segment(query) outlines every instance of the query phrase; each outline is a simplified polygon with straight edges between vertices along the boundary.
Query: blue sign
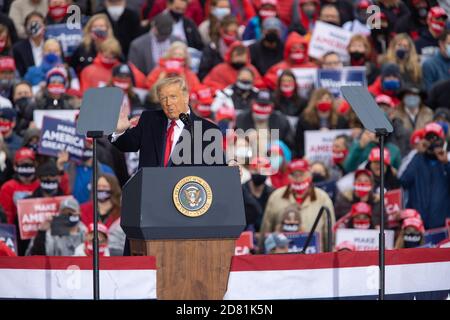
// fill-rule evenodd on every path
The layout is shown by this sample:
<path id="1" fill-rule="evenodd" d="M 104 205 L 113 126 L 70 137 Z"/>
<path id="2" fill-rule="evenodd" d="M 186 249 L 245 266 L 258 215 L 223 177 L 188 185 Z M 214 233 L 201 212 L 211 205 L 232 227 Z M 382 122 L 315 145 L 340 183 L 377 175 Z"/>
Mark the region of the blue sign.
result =
<path id="1" fill-rule="evenodd" d="M 429 244 L 433 246 L 435 246 L 442 241 L 448 238 L 449 238 L 449 236 L 448 231 L 446 227 L 442 227 L 444 228 L 439 228 L 427 230 L 424 234 L 424 242 L 425 244 Z"/>
<path id="2" fill-rule="evenodd" d="M 317 79 L 316 88 L 325 88 L 332 92 L 336 98 L 341 97 L 340 86 L 367 86 L 366 73 L 366 69 L 363 67 L 345 67 L 340 69 L 318 69 L 317 74 Z"/>
<path id="3" fill-rule="evenodd" d="M 84 136 L 76 134 L 76 126 L 75 122 L 57 119 L 44 116 L 39 144 L 38 153 L 44 155 L 55 156 L 56 158 L 61 151 L 68 151 L 70 159 L 76 162 L 81 162 L 85 152 L 85 141 Z"/>
<path id="4" fill-rule="evenodd" d="M 48 39 L 54 38 L 60 43 L 63 51 L 66 58 L 71 56 L 75 50 L 81 43 L 83 34 L 82 29 L 80 25 L 74 25 L 63 23 L 65 24 L 58 24 L 50 25 L 46 26 L 45 38 Z"/>
<path id="5" fill-rule="evenodd" d="M 309 234 L 308 232 L 302 232 L 300 233 L 284 233 L 287 238 L 291 241 L 289 245 L 289 253 L 301 252 L 305 244 Z M 305 253 L 309 254 L 320 253 L 320 242 L 319 233 L 315 232 L 308 247 L 306 249 Z"/>
<path id="6" fill-rule="evenodd" d="M 17 254 L 18 252 L 17 245 L 17 241 L 16 226 L 12 224 L 0 224 L 0 241 L 2 241 L 13 251 Z"/>

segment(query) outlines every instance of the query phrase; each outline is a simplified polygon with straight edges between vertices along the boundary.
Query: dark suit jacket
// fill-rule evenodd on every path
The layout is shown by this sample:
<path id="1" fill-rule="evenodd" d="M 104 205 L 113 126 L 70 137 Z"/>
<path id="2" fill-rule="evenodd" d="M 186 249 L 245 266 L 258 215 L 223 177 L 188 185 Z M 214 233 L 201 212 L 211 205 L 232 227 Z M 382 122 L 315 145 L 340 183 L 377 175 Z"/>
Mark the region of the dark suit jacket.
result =
<path id="1" fill-rule="evenodd" d="M 16 43 L 13 47 L 13 55 L 16 65 L 16 67 L 21 77 L 23 77 L 30 66 L 34 66 L 35 62 L 33 56 L 31 45 L 29 39 L 25 39 Z"/>
<path id="2" fill-rule="evenodd" d="M 195 23 L 195 22 L 188 18 L 184 17 L 183 18 L 183 24 L 186 37 L 187 44 L 188 46 L 196 49 L 201 51 L 203 48 L 203 42 L 201 38 L 201 36 Z"/>
<path id="3" fill-rule="evenodd" d="M 140 151 L 139 158 L 139 167 L 163 167 L 165 144 L 165 137 L 168 121 L 167 117 L 162 110 L 151 110 L 142 112 L 138 125 L 136 127 L 129 129 L 114 142 L 111 143 L 123 152 L 133 152 Z M 220 132 L 218 127 L 210 121 L 201 118 L 197 116 L 191 111 L 190 116 L 191 122 L 195 122 L 194 129 L 197 130 L 201 121 L 201 126 L 202 136 L 205 131 L 209 129 L 216 129 Z M 170 158 L 168 165 L 169 166 L 211 165 L 211 163 L 206 163 L 202 156 L 201 163 L 195 163 L 191 157 L 190 163 L 174 164 Z M 176 148 L 181 146 L 184 134 L 191 131 L 189 127 L 185 126 L 182 133 L 172 154 L 173 156 L 177 150 Z M 212 164 L 216 165 L 220 165 L 224 164 L 224 155 L 221 147 L 218 157 L 222 160 Z M 211 142 L 207 141 L 202 141 L 202 154 L 205 149 Z M 199 136 L 199 132 L 194 132 L 195 137 Z M 222 146 L 222 140 L 218 142 Z M 181 150 L 180 154 L 181 158 L 183 154 Z M 198 141 L 193 142 L 197 145 Z"/>

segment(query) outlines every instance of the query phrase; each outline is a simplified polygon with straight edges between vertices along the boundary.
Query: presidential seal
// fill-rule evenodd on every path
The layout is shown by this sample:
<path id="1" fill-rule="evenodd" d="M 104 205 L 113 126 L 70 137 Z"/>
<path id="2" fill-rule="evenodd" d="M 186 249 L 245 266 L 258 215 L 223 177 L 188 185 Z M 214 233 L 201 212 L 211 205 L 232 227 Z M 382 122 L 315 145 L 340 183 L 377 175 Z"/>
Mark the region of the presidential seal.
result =
<path id="1" fill-rule="evenodd" d="M 179 212 L 188 217 L 198 217 L 206 213 L 211 205 L 213 196 L 209 184 L 202 178 L 195 176 L 187 176 L 179 181 L 175 186 L 173 192 L 173 199 L 175 206 Z"/>

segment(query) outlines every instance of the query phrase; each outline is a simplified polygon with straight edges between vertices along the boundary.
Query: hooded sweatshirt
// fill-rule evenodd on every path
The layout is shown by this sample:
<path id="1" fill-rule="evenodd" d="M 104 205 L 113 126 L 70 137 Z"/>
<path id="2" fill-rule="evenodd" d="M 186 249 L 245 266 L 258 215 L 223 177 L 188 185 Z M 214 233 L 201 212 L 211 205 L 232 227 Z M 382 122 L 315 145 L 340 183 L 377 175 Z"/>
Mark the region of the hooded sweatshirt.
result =
<path id="1" fill-rule="evenodd" d="M 284 60 L 276 64 L 270 68 L 267 72 L 264 77 L 264 81 L 267 87 L 273 90 L 275 89 L 279 72 L 283 71 L 287 69 L 296 68 L 318 68 L 314 63 L 310 62 L 308 57 L 306 57 L 305 61 L 299 64 L 293 62 L 290 58 L 291 48 L 296 44 L 303 44 L 305 51 L 305 55 L 309 54 L 308 53 L 308 43 L 305 38 L 301 36 L 296 31 L 289 34 L 286 42 L 284 52 Z"/>
<path id="2" fill-rule="evenodd" d="M 203 84 L 210 87 L 215 91 L 217 90 L 221 90 L 232 84 L 236 82 L 239 71 L 233 68 L 231 64 L 231 55 L 235 48 L 242 45 L 241 41 L 236 41 L 230 45 L 226 53 L 224 58 L 224 62 L 219 64 L 212 69 L 204 79 Z M 246 46 L 247 54 L 247 61 L 245 67 L 246 67 L 252 70 L 255 76 L 254 85 L 256 87 L 263 87 L 264 85 L 263 81 L 261 76 L 255 67 L 251 64 L 250 59 L 250 53 L 248 48 Z"/>

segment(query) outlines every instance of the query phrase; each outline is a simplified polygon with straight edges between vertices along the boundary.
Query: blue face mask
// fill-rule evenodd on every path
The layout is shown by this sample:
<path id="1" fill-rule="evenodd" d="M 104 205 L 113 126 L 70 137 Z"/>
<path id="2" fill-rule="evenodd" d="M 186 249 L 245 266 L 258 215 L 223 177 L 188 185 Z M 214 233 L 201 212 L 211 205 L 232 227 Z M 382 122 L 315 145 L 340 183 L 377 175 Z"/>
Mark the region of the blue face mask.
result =
<path id="1" fill-rule="evenodd" d="M 395 91 L 400 89 L 400 81 L 398 80 L 383 80 L 382 85 L 382 86 L 384 90 Z"/>
<path id="2" fill-rule="evenodd" d="M 59 56 L 53 53 L 49 53 L 45 55 L 44 56 L 44 60 L 47 64 L 51 64 L 52 65 L 58 62 L 59 62 L 60 58 Z"/>

